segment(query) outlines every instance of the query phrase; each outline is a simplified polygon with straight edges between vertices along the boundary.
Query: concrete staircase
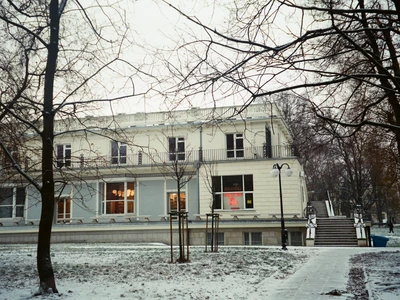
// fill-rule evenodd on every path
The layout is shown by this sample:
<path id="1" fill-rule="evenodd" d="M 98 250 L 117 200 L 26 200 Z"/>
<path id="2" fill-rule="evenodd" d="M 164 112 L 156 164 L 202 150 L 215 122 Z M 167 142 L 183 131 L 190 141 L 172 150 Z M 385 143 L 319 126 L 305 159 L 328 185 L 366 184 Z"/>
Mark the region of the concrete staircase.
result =
<path id="1" fill-rule="evenodd" d="M 327 246 L 354 247 L 358 247 L 358 242 L 353 219 L 342 217 L 320 218 L 317 212 L 317 225 L 315 237 L 314 246 Z"/>
<path id="2" fill-rule="evenodd" d="M 311 201 L 311 206 L 312 206 L 316 209 L 317 213 L 317 218 L 328 218 L 328 215 L 326 207 L 325 201 Z"/>

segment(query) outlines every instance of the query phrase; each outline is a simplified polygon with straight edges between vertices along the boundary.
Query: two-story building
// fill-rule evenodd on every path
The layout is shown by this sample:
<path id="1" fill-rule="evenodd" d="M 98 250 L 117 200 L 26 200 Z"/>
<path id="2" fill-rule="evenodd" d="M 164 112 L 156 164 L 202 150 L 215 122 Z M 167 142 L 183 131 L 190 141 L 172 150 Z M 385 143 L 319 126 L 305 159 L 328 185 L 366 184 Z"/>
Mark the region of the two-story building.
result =
<path id="1" fill-rule="evenodd" d="M 191 245 L 204 245 L 205 217 L 214 203 L 214 212 L 220 215 L 219 231 L 220 243 L 227 245 L 238 244 L 279 244 L 281 236 L 280 229 L 280 198 L 278 180 L 270 175 L 274 164 L 287 164 L 294 174 L 289 178 L 282 173 L 283 209 L 291 245 L 305 245 L 305 220 L 303 214 L 307 201 L 307 195 L 304 173 L 292 144 L 291 134 L 275 104 L 249 105 L 244 111 L 237 113 L 240 107 L 200 108 L 163 112 L 126 114 L 111 116 L 58 120 L 55 127 L 54 167 L 57 186 L 55 193 L 57 201 L 53 234 L 53 242 L 106 241 L 169 242 L 169 213 L 179 209 L 188 212 Z M 3 226 L 0 232 L 0 242 L 34 242 L 36 237 L 31 234 L 36 230 L 40 215 L 41 204 L 39 194 L 34 187 L 22 181 L 14 182 L 3 171 L 0 192 L 0 221 Z M 28 172 L 40 174 L 39 154 L 40 146 L 34 146 L 35 135 L 30 134 L 31 152 L 26 154 L 22 164 Z"/>

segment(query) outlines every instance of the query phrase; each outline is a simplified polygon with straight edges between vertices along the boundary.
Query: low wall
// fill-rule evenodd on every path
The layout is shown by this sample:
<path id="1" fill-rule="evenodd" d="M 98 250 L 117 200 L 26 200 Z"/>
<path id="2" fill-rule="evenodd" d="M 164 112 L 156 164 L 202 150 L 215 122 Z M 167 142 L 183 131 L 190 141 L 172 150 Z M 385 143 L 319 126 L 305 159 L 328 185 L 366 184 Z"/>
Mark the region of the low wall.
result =
<path id="1" fill-rule="evenodd" d="M 101 224 L 72 224 L 54 225 L 52 235 L 52 243 L 159 243 L 170 244 L 170 226 L 169 222 L 139 222 L 134 224 L 119 223 Z M 247 222 L 237 221 L 233 222 L 220 223 L 219 232 L 224 234 L 223 245 L 244 245 L 244 232 L 261 232 L 263 245 L 281 245 L 281 231 L 279 222 L 272 222 L 268 223 L 260 221 L 252 222 Z M 0 243 L 6 244 L 27 243 L 37 243 L 38 226 L 13 226 L 13 227 L 0 227 Z M 204 221 L 194 222 L 189 224 L 189 245 L 205 245 L 205 231 L 206 225 Z M 306 230 L 304 222 L 287 223 L 286 227 L 290 235 L 291 232 L 301 232 L 305 246 L 305 234 Z M 177 246 L 178 242 L 177 224 L 173 222 L 173 244 Z M 211 232 L 210 227 L 208 232 Z"/>

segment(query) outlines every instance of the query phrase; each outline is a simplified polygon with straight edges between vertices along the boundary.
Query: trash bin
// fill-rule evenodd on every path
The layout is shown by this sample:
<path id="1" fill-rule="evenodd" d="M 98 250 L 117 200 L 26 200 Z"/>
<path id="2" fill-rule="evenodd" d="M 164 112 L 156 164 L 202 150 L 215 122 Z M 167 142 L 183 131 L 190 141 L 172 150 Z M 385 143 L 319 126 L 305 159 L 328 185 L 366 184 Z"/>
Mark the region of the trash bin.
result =
<path id="1" fill-rule="evenodd" d="M 384 236 L 371 235 L 371 237 L 373 241 L 373 246 L 376 247 L 386 247 L 387 241 L 390 239 Z"/>

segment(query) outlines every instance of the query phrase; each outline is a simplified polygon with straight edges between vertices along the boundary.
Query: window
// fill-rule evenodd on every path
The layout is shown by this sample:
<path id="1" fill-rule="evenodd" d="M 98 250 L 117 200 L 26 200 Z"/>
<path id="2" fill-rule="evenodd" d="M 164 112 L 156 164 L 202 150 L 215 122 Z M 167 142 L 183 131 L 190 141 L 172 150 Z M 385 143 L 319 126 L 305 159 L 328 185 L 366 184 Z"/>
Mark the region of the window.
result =
<path id="1" fill-rule="evenodd" d="M 302 233 L 303 232 L 297 231 L 295 232 L 289 232 L 289 245 L 294 246 L 303 246 Z"/>
<path id="2" fill-rule="evenodd" d="M 212 187 L 215 192 L 215 199 L 214 208 L 223 210 L 248 209 L 254 209 L 253 188 L 253 175 L 235 175 L 233 176 L 212 176 Z"/>
<path id="3" fill-rule="evenodd" d="M 217 245 L 224 245 L 224 233 L 222 232 L 218 232 L 217 237 L 218 241 Z M 208 232 L 207 237 L 207 245 L 211 245 L 212 232 Z M 215 236 L 214 238 L 214 243 L 215 241 Z"/>
<path id="4" fill-rule="evenodd" d="M 18 150 L 17 146 L 9 146 L 11 147 L 7 147 L 7 149 L 10 153 L 12 157 L 16 163 L 19 163 L 19 159 Z M 2 151 L 1 152 L 1 164 L 4 166 L 10 166 L 13 162 L 8 156 L 7 154 Z"/>
<path id="5" fill-rule="evenodd" d="M 237 133 L 233 134 L 228 134 L 226 135 L 227 153 L 227 157 L 230 158 L 240 158 L 244 157 L 244 149 L 243 144 L 244 146 L 243 139 L 243 134 Z"/>
<path id="6" fill-rule="evenodd" d="M 57 153 L 56 151 L 57 165 L 58 168 L 66 167 L 70 167 L 71 165 L 71 145 L 69 144 L 60 144 L 56 146 Z"/>
<path id="7" fill-rule="evenodd" d="M 111 141 L 111 163 L 115 165 L 124 164 L 128 163 L 127 162 L 127 147 L 126 143 L 114 141 Z"/>
<path id="8" fill-rule="evenodd" d="M 111 183 L 105 183 L 105 195 L 103 201 L 103 213 L 108 214 L 119 214 L 134 213 L 134 182 L 115 182 Z"/>
<path id="9" fill-rule="evenodd" d="M 247 245 L 262 245 L 262 233 L 260 232 L 244 232 L 244 244 Z"/>
<path id="10" fill-rule="evenodd" d="M 59 199 L 58 203 L 58 207 L 57 222 L 62 222 L 61 218 L 62 219 L 67 219 L 71 218 L 71 199 L 68 197 L 63 197 Z"/>
<path id="11" fill-rule="evenodd" d="M 183 137 L 170 137 L 168 138 L 169 150 L 169 160 L 172 161 L 181 160 L 185 160 L 185 141 Z"/>
<path id="12" fill-rule="evenodd" d="M 176 212 L 178 207 L 178 196 L 177 192 L 169 192 L 168 194 L 167 192 L 168 206 L 168 211 L 171 212 Z M 185 192 L 181 192 L 180 195 L 180 211 L 185 211 L 186 209 L 186 196 Z"/>
<path id="13" fill-rule="evenodd" d="M 24 216 L 25 194 L 25 188 L 0 188 L 0 218 L 7 218 L 22 217 Z"/>

